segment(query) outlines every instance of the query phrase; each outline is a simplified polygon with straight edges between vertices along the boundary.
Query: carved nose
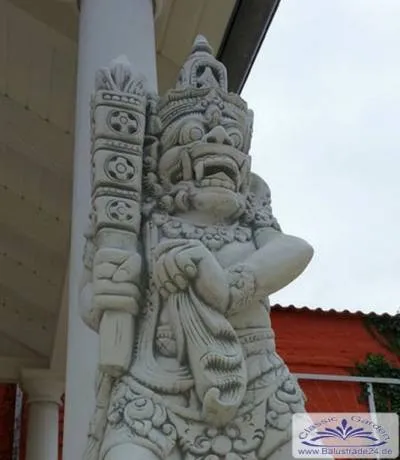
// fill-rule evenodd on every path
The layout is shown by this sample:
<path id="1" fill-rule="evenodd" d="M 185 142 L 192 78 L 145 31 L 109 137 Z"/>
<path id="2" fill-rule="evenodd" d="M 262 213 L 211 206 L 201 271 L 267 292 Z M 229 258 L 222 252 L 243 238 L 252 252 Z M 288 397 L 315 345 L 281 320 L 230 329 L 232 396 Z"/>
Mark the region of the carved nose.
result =
<path id="1" fill-rule="evenodd" d="M 221 144 L 232 145 L 232 142 L 230 138 L 225 130 L 222 126 L 216 126 L 205 136 L 204 140 L 208 143 L 216 143 Z"/>

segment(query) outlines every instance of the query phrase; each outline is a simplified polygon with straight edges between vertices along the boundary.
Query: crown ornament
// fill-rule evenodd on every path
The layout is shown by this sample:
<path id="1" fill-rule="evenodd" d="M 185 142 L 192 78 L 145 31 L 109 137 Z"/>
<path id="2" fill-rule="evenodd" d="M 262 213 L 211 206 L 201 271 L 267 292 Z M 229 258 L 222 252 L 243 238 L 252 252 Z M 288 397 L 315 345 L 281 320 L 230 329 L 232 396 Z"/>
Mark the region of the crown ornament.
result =
<path id="1" fill-rule="evenodd" d="M 183 65 L 179 74 L 176 89 L 200 88 L 218 88 L 227 93 L 227 72 L 225 66 L 214 57 L 212 48 L 204 36 L 198 35 L 194 42 L 191 53 Z"/>
<path id="2" fill-rule="evenodd" d="M 163 132 L 186 116 L 199 114 L 212 127 L 219 124 L 222 119 L 232 119 L 241 125 L 245 141 L 244 153 L 248 153 L 251 138 L 253 119 L 253 112 L 249 110 L 246 102 L 237 94 L 228 92 L 228 80 L 226 67 L 214 57 L 212 48 L 204 36 L 198 35 L 195 40 L 190 54 L 180 70 L 175 88 L 170 89 L 164 96 L 159 99 L 158 112 Z"/>

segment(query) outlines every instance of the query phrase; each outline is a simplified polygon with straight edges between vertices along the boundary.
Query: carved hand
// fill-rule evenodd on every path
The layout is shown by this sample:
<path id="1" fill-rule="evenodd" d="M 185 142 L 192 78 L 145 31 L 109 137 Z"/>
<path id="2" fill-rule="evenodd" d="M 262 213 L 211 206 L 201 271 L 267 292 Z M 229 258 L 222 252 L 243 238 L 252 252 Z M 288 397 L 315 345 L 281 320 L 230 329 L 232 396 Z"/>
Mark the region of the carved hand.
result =
<path id="1" fill-rule="evenodd" d="M 141 268 L 141 258 L 139 254 L 133 251 L 124 250 L 115 248 L 105 248 L 97 251 L 94 258 L 93 269 L 93 308 L 99 310 L 114 310 L 125 311 L 136 315 L 138 311 L 138 304 L 140 297 L 140 292 L 137 286 L 139 280 Z"/>
<path id="2" fill-rule="evenodd" d="M 155 280 L 163 297 L 167 297 L 171 294 L 181 291 L 185 291 L 189 286 L 189 284 L 193 286 L 197 295 L 201 298 L 209 305 L 223 312 L 227 309 L 229 301 L 229 288 L 226 274 L 213 255 L 202 243 L 197 240 L 188 240 L 178 239 L 159 244 L 156 250 Z"/>

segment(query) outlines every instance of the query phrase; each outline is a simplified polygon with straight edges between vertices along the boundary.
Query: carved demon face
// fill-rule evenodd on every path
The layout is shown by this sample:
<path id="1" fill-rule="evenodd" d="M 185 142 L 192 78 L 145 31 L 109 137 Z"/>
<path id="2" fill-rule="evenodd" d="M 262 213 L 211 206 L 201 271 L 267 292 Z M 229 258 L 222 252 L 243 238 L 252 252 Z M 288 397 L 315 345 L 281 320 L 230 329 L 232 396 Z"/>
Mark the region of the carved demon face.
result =
<path id="1" fill-rule="evenodd" d="M 243 212 L 249 183 L 250 157 L 244 153 L 247 133 L 243 132 L 243 123 L 231 117 L 223 116 L 207 117 L 199 113 L 185 116 L 173 123 L 162 133 L 161 140 L 163 153 L 159 165 L 159 176 L 165 189 L 172 192 L 186 187 L 189 191 L 188 197 L 190 208 L 205 214 L 211 214 L 222 219 L 231 218 L 239 215 Z"/>

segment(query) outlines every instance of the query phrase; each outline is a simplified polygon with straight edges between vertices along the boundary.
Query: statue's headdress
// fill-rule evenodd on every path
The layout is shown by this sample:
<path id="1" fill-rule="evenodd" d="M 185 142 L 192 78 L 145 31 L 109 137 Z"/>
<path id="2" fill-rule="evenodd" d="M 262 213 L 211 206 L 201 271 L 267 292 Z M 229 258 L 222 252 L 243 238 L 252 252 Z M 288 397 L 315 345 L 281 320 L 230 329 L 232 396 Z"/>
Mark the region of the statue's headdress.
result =
<path id="1" fill-rule="evenodd" d="M 199 34 L 195 41 L 191 53 L 181 68 L 175 88 L 171 89 L 160 99 L 158 111 L 163 131 L 184 116 L 191 114 L 200 114 L 204 117 L 206 122 L 217 125 L 222 118 L 229 118 L 240 123 L 244 141 L 243 153 L 249 152 L 253 118 L 253 112 L 248 109 L 246 102 L 237 94 L 228 92 L 228 84 L 227 71 L 224 65 L 213 56 L 213 51 L 207 40 Z"/>

